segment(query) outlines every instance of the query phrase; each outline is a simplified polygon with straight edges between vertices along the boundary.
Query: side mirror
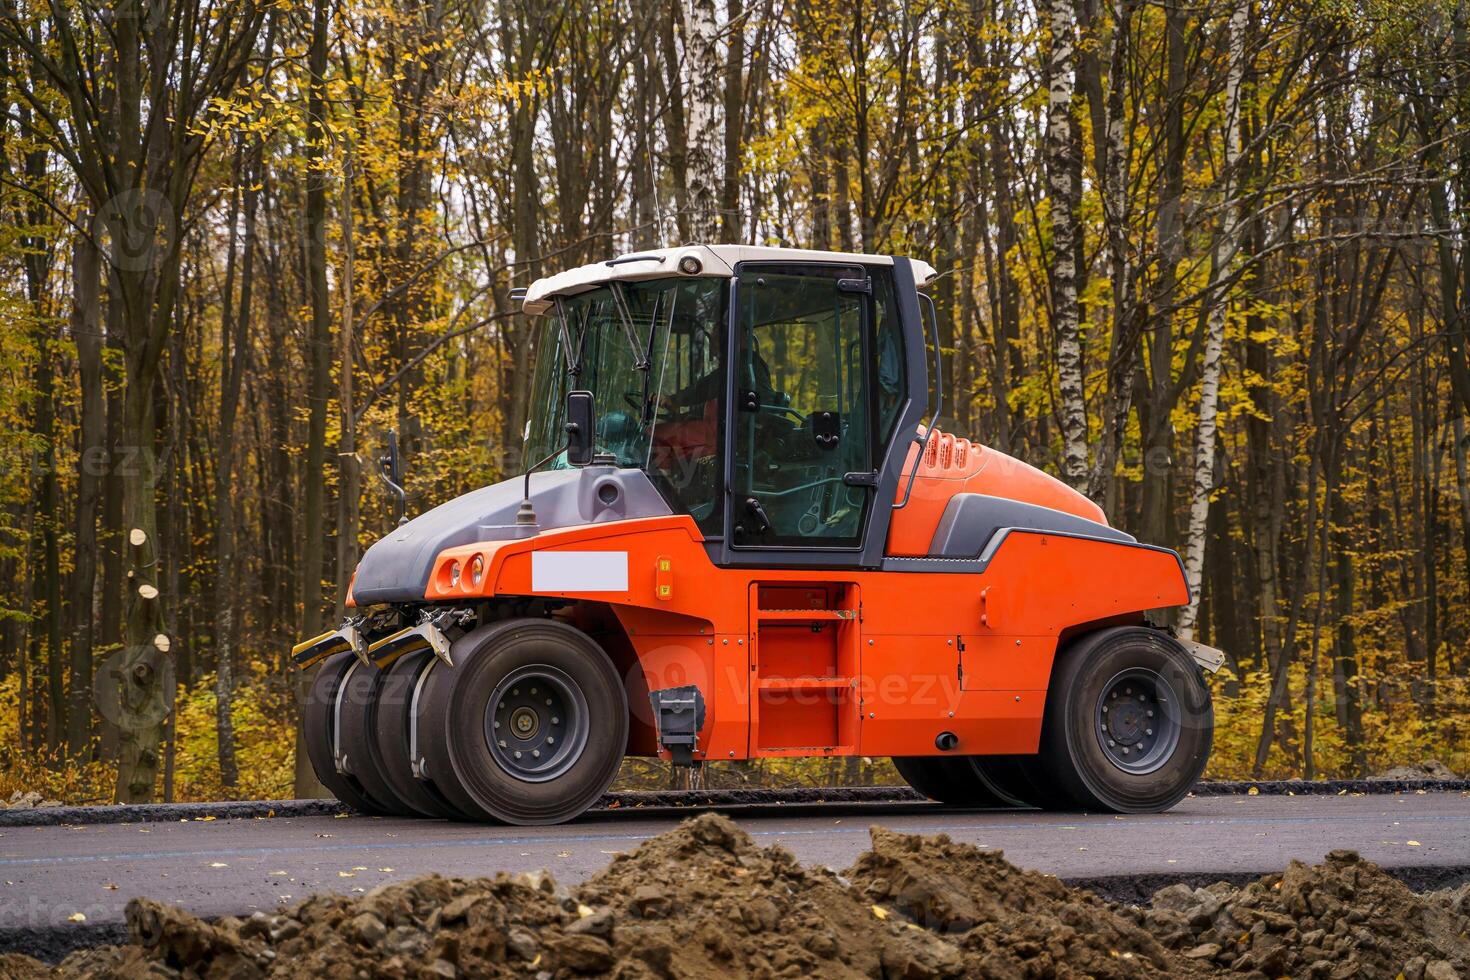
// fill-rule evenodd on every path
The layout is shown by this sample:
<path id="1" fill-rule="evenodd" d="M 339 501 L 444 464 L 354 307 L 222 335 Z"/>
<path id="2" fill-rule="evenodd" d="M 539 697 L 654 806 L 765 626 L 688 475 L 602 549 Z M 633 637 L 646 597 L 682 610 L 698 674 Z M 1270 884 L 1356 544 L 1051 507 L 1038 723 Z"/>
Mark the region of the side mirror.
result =
<path id="1" fill-rule="evenodd" d="M 586 466 L 592 462 L 595 449 L 595 413 L 594 394 L 588 391 L 570 391 L 566 398 L 567 459 L 572 466 Z"/>

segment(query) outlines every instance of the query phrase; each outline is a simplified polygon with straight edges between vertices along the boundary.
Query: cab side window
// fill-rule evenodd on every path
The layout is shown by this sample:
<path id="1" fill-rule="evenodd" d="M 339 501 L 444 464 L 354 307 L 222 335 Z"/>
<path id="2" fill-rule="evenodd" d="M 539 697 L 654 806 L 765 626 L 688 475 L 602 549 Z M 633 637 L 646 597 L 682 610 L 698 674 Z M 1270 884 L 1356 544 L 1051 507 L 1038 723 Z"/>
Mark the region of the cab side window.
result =
<path id="1" fill-rule="evenodd" d="M 877 385 L 875 399 L 878 416 L 877 434 L 881 445 L 886 446 L 890 441 L 906 396 L 906 369 L 903 340 L 891 270 L 887 269 L 873 269 L 872 274 L 874 289 L 875 347 Z"/>

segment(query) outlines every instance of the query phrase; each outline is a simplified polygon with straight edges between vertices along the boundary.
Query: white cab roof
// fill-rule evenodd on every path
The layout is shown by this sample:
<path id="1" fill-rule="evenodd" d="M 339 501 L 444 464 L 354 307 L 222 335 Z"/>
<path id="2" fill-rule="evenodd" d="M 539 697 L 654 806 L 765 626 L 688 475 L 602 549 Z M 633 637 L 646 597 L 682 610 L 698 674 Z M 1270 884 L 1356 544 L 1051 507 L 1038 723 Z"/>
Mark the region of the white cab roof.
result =
<path id="1" fill-rule="evenodd" d="M 894 257 L 889 256 L 744 245 L 687 245 L 678 247 L 648 250 L 625 254 L 612 260 L 585 265 L 532 282 L 521 305 L 526 314 L 540 315 L 551 311 L 554 296 L 568 296 L 591 289 L 611 281 L 637 281 L 679 275 L 679 262 L 687 256 L 697 259 L 702 267 L 697 275 L 730 278 L 737 263 L 752 261 L 827 262 L 856 262 L 892 266 Z M 921 260 L 911 260 L 916 282 L 921 287 L 936 277 L 935 268 Z"/>

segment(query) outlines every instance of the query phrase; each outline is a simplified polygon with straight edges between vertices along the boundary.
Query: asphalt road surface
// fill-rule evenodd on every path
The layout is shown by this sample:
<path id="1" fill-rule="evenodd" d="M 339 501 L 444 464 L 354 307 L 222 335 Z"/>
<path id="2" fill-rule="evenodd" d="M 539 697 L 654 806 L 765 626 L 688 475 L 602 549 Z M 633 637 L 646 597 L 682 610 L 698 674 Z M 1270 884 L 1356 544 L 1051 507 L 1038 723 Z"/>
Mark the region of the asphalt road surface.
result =
<path id="1" fill-rule="evenodd" d="M 206 917 L 270 909 L 319 891 L 360 892 L 387 882 L 432 872 L 468 876 L 549 868 L 561 882 L 580 881 L 638 843 L 672 826 L 678 816 L 621 812 L 548 828 L 516 828 L 393 819 L 324 816 L 0 829 L 0 933 L 67 927 L 80 912 L 89 931 L 121 920 L 126 901 L 139 895 L 170 901 Z M 794 814 L 770 807 L 729 811 L 762 845 L 782 844 L 803 861 L 842 869 L 865 849 L 872 823 L 911 833 L 946 833 L 957 840 L 999 850 L 1018 865 L 1072 879 L 1242 876 L 1281 870 L 1292 857 L 1315 862 L 1333 848 L 1352 848 L 1388 869 L 1470 868 L 1470 792 L 1359 796 L 1245 796 L 1189 798 L 1167 814 L 1127 816 L 938 810 L 924 805 L 850 806 Z"/>

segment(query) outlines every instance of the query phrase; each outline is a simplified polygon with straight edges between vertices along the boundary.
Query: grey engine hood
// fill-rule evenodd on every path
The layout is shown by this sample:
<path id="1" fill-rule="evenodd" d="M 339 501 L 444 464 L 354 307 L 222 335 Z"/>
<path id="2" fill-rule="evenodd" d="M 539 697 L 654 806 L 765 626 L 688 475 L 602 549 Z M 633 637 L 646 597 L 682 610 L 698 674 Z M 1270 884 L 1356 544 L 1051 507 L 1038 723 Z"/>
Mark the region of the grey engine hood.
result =
<path id="1" fill-rule="evenodd" d="M 378 603 L 422 602 L 435 559 L 444 549 L 479 542 L 528 537 L 528 531 L 514 522 L 523 494 L 523 477 L 519 476 L 457 497 L 409 521 L 372 545 L 359 561 L 352 593 L 359 608 Z M 599 466 L 570 470 L 557 470 L 531 474 L 531 497 L 538 519 L 534 531 L 627 519 L 667 516 L 673 512 L 642 470 Z"/>

